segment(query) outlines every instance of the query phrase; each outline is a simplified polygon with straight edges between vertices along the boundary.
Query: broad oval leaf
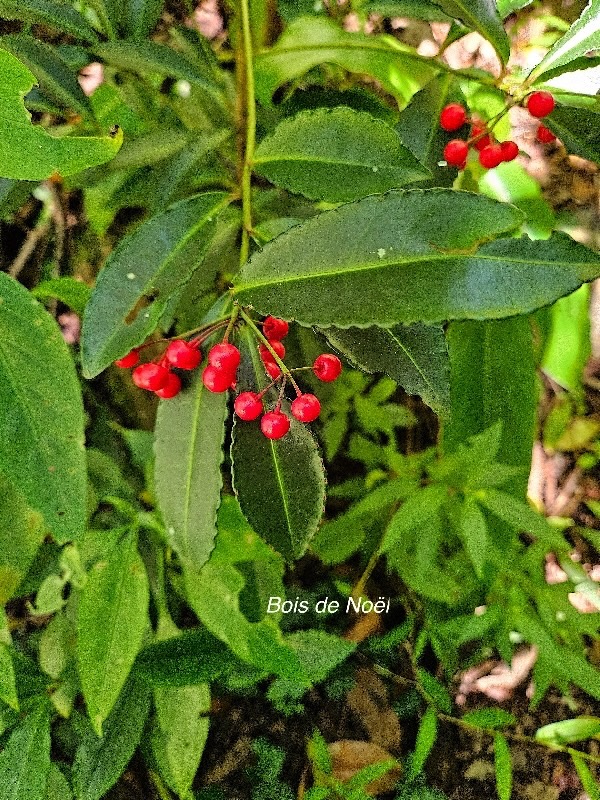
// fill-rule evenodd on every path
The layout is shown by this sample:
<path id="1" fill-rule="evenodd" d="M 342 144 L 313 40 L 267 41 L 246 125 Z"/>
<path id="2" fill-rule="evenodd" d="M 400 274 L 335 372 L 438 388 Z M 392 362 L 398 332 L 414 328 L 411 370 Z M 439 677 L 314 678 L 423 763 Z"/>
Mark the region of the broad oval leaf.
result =
<path id="1" fill-rule="evenodd" d="M 40 800 L 44 797 L 47 778 L 50 768 L 50 717 L 48 705 L 43 699 L 39 706 L 16 727 L 0 755 L 0 795 L 3 800 Z"/>
<path id="2" fill-rule="evenodd" d="M 473 194 L 442 189 L 402 191 L 367 198 L 320 215 L 268 242 L 241 270 L 235 291 L 240 302 L 253 305 L 257 311 L 310 325 L 347 327 L 420 322 L 431 323 L 454 319 L 490 319 L 524 314 L 550 303 L 600 275 L 600 256 L 559 232 L 546 241 L 533 241 L 525 237 L 488 240 L 518 226 L 524 217 L 517 208 Z"/>
<path id="3" fill-rule="evenodd" d="M 600 0 L 590 0 L 579 18 L 554 45 L 535 69 L 530 77 L 538 78 L 545 73 L 552 71 L 569 64 L 589 52 L 600 48 Z"/>
<path id="4" fill-rule="evenodd" d="M 70 352 L 55 321 L 24 287 L 4 273 L 0 273 L 0 468 L 23 495 L 29 506 L 43 515 L 46 524 L 60 543 L 80 537 L 84 528 L 86 512 L 86 477 L 84 451 L 84 418 L 80 387 Z"/>
<path id="5" fill-rule="evenodd" d="M 313 199 L 336 202 L 353 200 L 371 194 L 381 193 L 417 180 L 427 179 L 431 174 L 402 143 L 392 128 L 369 114 L 344 107 L 303 112 L 279 124 L 272 134 L 264 139 L 256 150 L 254 160 L 255 170 L 276 185 Z"/>
<path id="6" fill-rule="evenodd" d="M 205 388 L 199 371 L 191 386 L 176 397 L 160 403 L 155 430 L 155 482 L 157 497 L 167 530 L 168 541 L 187 568 L 200 569 L 207 560 L 214 546 L 217 511 L 220 503 L 222 451 L 227 414 L 227 393 L 214 394 Z"/>
<path id="7" fill-rule="evenodd" d="M 125 683 L 140 647 L 148 621 L 149 585 L 144 565 L 137 551 L 137 536 L 128 532 L 114 547 L 107 558 L 96 563 L 90 570 L 78 607 L 78 622 L 77 654 L 79 673 L 90 719 L 96 732 L 101 735 L 103 723 L 111 711 Z"/>
<path id="8" fill-rule="evenodd" d="M 244 514 L 256 532 L 268 542 L 289 561 L 299 558 L 305 551 L 321 520 L 325 498 L 325 478 L 323 464 L 315 441 L 307 426 L 290 417 L 288 404 L 284 402 L 283 409 L 291 419 L 290 431 L 281 440 L 269 440 L 261 433 L 259 420 L 250 423 L 235 419 L 231 456 L 234 488 Z M 240 369 L 238 381 L 241 391 L 263 389 L 267 384 L 264 368 L 258 356 L 256 343 L 250 333 L 246 333 L 244 355 L 246 369 Z M 272 399 L 268 393 L 264 398 L 265 406 Z"/>
<path id="9" fill-rule="evenodd" d="M 142 342 L 156 327 L 169 299 L 190 277 L 200 266 L 216 225 L 215 216 L 230 200 L 222 191 L 201 194 L 179 202 L 140 225 L 133 233 L 125 237 L 112 252 L 99 276 L 84 316 L 82 335 L 82 356 L 84 375 L 91 379 L 115 360 Z"/>
<path id="10" fill-rule="evenodd" d="M 441 413 L 448 412 L 450 405 L 449 360 L 443 327 L 416 323 L 408 326 L 398 325 L 388 329 L 375 326 L 367 328 L 328 328 L 323 331 L 329 342 L 353 364 L 366 372 L 383 372 L 401 385 L 408 394 L 418 395 L 435 411 Z"/>
<path id="11" fill-rule="evenodd" d="M 27 0 L 23 2 L 19 0 L 0 0 L 0 17 L 7 19 L 12 19 L 35 24 L 42 24 L 70 34 L 87 42 L 94 42 L 98 40 L 98 36 L 95 30 L 90 26 L 85 17 L 68 4 L 54 0 Z"/>
<path id="12" fill-rule="evenodd" d="M 546 725 L 538 729 L 535 734 L 536 739 L 550 745 L 562 745 L 574 742 L 581 741 L 594 737 L 597 738 L 600 736 L 600 718 L 589 716 L 583 716 L 578 718 L 564 720 Z"/>
<path id="13" fill-rule="evenodd" d="M 561 140 L 568 151 L 595 162 L 600 162 L 600 114 L 586 108 L 577 108 L 557 107 L 550 116 L 544 119 L 544 123 Z"/>
<path id="14" fill-rule="evenodd" d="M 436 4 L 442 8 L 449 16 L 460 20 L 467 26 L 477 31 L 493 45 L 502 61 L 506 63 L 510 55 L 510 43 L 497 9 L 495 0 L 436 0 Z"/>
<path id="15" fill-rule="evenodd" d="M 22 98 L 35 84 L 35 76 L 19 60 L 5 50 L 0 49 L 0 73 L 2 77 L 0 84 L 0 176 L 7 178 L 37 181 L 45 179 L 57 172 L 65 177 L 108 161 L 118 152 L 122 142 L 122 132 L 106 137 L 69 137 L 59 138 L 51 135 L 43 128 L 32 125 L 29 113 L 25 109 Z"/>
<path id="16" fill-rule="evenodd" d="M 19 711 L 19 704 L 16 686 L 14 667 L 11 653 L 11 649 L 7 643 L 0 641 L 0 699 L 15 711 Z"/>

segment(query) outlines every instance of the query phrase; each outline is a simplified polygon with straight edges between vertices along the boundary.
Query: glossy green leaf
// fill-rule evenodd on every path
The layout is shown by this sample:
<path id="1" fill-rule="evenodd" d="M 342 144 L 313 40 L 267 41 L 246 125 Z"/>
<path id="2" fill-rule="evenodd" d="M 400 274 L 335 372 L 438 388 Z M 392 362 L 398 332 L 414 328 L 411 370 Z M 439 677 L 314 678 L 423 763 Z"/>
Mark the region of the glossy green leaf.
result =
<path id="1" fill-rule="evenodd" d="M 89 715 L 95 730 L 100 736 L 103 723 L 111 711 L 124 685 L 139 650 L 148 621 L 149 586 L 144 565 L 137 551 L 137 536 L 127 532 L 104 560 L 98 561 L 91 569 L 78 606 L 78 629 L 77 652 L 79 673 Z"/>
<path id="2" fill-rule="evenodd" d="M 15 593 L 26 574 L 45 536 L 45 531 L 42 515 L 32 510 L 27 504 L 24 497 L 8 479 L 0 473 L 0 539 L 0 606 L 4 605 Z"/>
<path id="3" fill-rule="evenodd" d="M 192 385 L 176 397 L 160 403 L 155 430 L 155 484 L 158 501 L 167 530 L 168 541 L 184 564 L 191 569 L 200 569 L 207 560 L 214 546 L 217 510 L 220 505 L 222 448 L 225 435 L 225 423 L 228 413 L 226 393 L 214 394 L 205 388 L 201 379 L 201 373 L 197 372 Z"/>
<path id="4" fill-rule="evenodd" d="M 600 784 L 595 778 L 590 768 L 582 756 L 577 755 L 575 751 L 571 751 L 570 755 L 583 788 L 591 800 L 600 800 Z"/>
<path id="5" fill-rule="evenodd" d="M 77 314 L 82 315 L 91 295 L 91 288 L 84 283 L 70 276 L 63 276 L 65 277 L 54 278 L 43 281 L 32 289 L 31 294 L 38 299 L 56 299 L 73 309 Z"/>
<path id="6" fill-rule="evenodd" d="M 22 98 L 33 86 L 36 77 L 19 60 L 5 50 L 0 49 L 0 72 L 3 77 L 0 86 L 0 176 L 7 178 L 26 180 L 43 180 L 56 172 L 67 176 L 108 161 L 118 152 L 122 141 L 122 133 L 106 137 L 67 137 L 59 138 L 51 135 L 42 128 L 31 124 L 30 116 L 24 107 Z M 5 47 L 3 38 L 0 46 Z"/>
<path id="7" fill-rule="evenodd" d="M 19 705 L 16 687 L 14 670 L 11 653 L 9 646 L 3 642 L 0 642 L 0 699 L 11 708 L 17 711 L 19 710 Z"/>
<path id="8" fill-rule="evenodd" d="M 562 745 L 574 742 L 583 741 L 593 737 L 599 738 L 600 734 L 600 718 L 589 716 L 583 716 L 578 718 L 563 720 L 545 725 L 537 730 L 535 734 L 536 739 L 550 745 Z"/>
<path id="9" fill-rule="evenodd" d="M 488 533 L 485 518 L 476 502 L 472 499 L 468 499 L 461 505 L 460 532 L 466 550 L 478 577 L 482 579 L 486 560 L 488 545 Z"/>
<path id="10" fill-rule="evenodd" d="M 418 731 L 414 750 L 410 758 L 408 776 L 409 779 L 414 778 L 421 772 L 434 745 L 437 737 L 437 715 L 435 709 L 429 705 L 420 723 Z"/>
<path id="11" fill-rule="evenodd" d="M 136 40 L 142 40 L 149 36 L 155 28 L 160 18 L 164 4 L 164 0 L 124 0 L 124 9 L 122 17 L 122 21 L 126 29 L 128 36 Z"/>
<path id="12" fill-rule="evenodd" d="M 493 729 L 516 724 L 518 720 L 510 713 L 498 708 L 483 708 L 464 714 L 462 718 L 464 722 L 486 729 Z"/>
<path id="13" fill-rule="evenodd" d="M 81 536 L 84 527 L 86 482 L 83 442 L 84 438 L 84 421 L 80 388 L 70 352 L 55 321 L 24 287 L 4 273 L 0 273 L 0 468 L 20 491 L 31 508 L 43 514 L 46 524 L 60 543 Z"/>
<path id="14" fill-rule="evenodd" d="M 510 800 L 512 793 L 512 763 L 510 751 L 508 743 L 505 737 L 501 734 L 494 735 L 494 755 L 496 779 L 496 784 L 499 800 Z"/>
<path id="15" fill-rule="evenodd" d="M 131 234 L 122 239 L 118 247 L 113 250 L 100 274 L 85 313 L 82 332 L 82 357 L 85 377 L 94 377 L 112 362 L 143 342 L 156 327 L 170 297 L 185 284 L 192 274 L 201 267 L 205 253 L 216 226 L 215 217 L 228 202 L 227 196 L 219 191 L 199 195 L 172 205 L 169 209 L 143 223 Z"/>
<path id="16" fill-rule="evenodd" d="M 50 718 L 48 705 L 43 699 L 37 709 L 31 712 L 14 730 L 0 756 L 0 800 L 43 800 L 50 766 Z"/>
<path id="17" fill-rule="evenodd" d="M 557 107 L 550 116 L 544 119 L 544 124 L 558 136 L 568 151 L 595 162 L 600 162 L 600 114 L 589 109 L 577 108 Z"/>
<path id="18" fill-rule="evenodd" d="M 69 33 L 78 38 L 88 42 L 95 42 L 98 38 L 96 31 L 92 28 L 83 16 L 70 5 L 52 0 L 26 0 L 26 2 L 19 2 L 19 0 L 0 0 L 0 18 L 19 20 L 32 24 L 40 24 L 49 26 L 63 32 Z"/>
<path id="19" fill-rule="evenodd" d="M 502 431 L 497 459 L 500 463 L 529 469 L 536 425 L 537 389 L 535 378 L 535 361 L 533 339 L 530 321 L 525 316 L 505 320 L 481 322 L 471 321 L 450 324 L 447 334 L 450 353 L 451 375 L 452 411 L 449 422 L 444 426 L 443 441 L 446 451 L 453 451 L 470 437 L 487 429 L 502 420 Z M 513 481 L 513 489 L 524 498 L 527 478 L 525 474 Z"/>
<path id="20" fill-rule="evenodd" d="M 325 479 L 323 465 L 314 439 L 308 427 L 291 417 L 290 431 L 280 440 L 269 440 L 261 433 L 259 421 L 248 423 L 235 419 L 231 456 L 234 488 L 244 514 L 253 528 L 287 560 L 292 561 L 303 554 L 322 517 L 325 495 Z M 238 386 L 241 391 L 263 389 L 268 383 L 252 334 L 248 333 L 245 340 L 243 359 L 246 367 L 239 369 Z M 265 407 L 272 405 L 272 396 L 268 393 L 264 398 Z M 282 409 L 289 415 L 289 404 L 285 402 Z"/>
<path id="21" fill-rule="evenodd" d="M 533 71 L 530 77 L 538 79 L 543 74 L 569 64 L 589 52 L 600 48 L 600 0 L 590 0 L 579 18 L 553 46 Z"/>
<path id="22" fill-rule="evenodd" d="M 431 175 L 404 146 L 392 128 L 367 113 L 341 107 L 303 112 L 280 123 L 271 135 L 263 139 L 256 151 L 254 159 L 255 170 L 276 185 L 313 199 L 334 202 L 349 201 L 371 194 L 381 193 L 417 180 L 424 180 Z"/>
<path id="23" fill-rule="evenodd" d="M 436 0 L 436 4 L 440 6 L 449 16 L 462 21 L 465 25 L 477 31 L 494 46 L 503 63 L 507 63 L 510 53 L 510 43 L 497 10 L 495 0 Z"/>
<path id="24" fill-rule="evenodd" d="M 584 368 L 591 353 L 590 308 L 590 286 L 584 285 L 574 293 L 558 301 L 551 309 L 551 327 L 545 345 L 541 368 L 556 382 L 571 392 L 580 390 Z"/>
<path id="25" fill-rule="evenodd" d="M 391 37 L 375 36 L 346 32 L 332 20 L 324 18 L 300 17 L 288 26 L 273 48 L 255 58 L 257 96 L 263 104 L 270 104 L 273 93 L 279 86 L 298 77 L 319 64 L 333 63 L 354 73 L 369 75 L 378 79 L 386 89 L 404 103 L 433 77 L 437 69 L 428 60 L 417 55 L 416 51 L 400 43 Z"/>
<path id="26" fill-rule="evenodd" d="M 77 800 L 101 800 L 122 774 L 140 741 L 150 708 L 151 693 L 149 689 L 141 683 L 130 680 L 126 685 L 104 726 L 103 737 L 97 737 L 89 730 L 77 750 L 73 770 L 73 777 Z"/>
<path id="27" fill-rule="evenodd" d="M 522 213 L 513 207 L 468 193 L 441 189 L 391 192 L 352 203 L 320 215 L 284 233 L 253 256 L 240 273 L 235 291 L 242 304 L 250 303 L 261 313 L 269 313 L 309 325 L 365 326 L 375 324 L 391 326 L 399 322 L 436 322 L 449 319 L 489 319 L 523 314 L 547 304 L 600 275 L 600 256 L 559 232 L 546 241 L 535 242 L 526 237 L 488 240 L 520 224 Z"/>
<path id="28" fill-rule="evenodd" d="M 388 329 L 375 326 L 367 328 L 328 328 L 323 331 L 329 342 L 354 365 L 369 373 L 383 372 L 403 387 L 407 393 L 419 395 L 433 410 L 442 413 L 447 412 L 450 404 L 449 365 L 447 346 L 442 326 L 428 326 L 417 323 L 412 325 L 397 325 Z"/>

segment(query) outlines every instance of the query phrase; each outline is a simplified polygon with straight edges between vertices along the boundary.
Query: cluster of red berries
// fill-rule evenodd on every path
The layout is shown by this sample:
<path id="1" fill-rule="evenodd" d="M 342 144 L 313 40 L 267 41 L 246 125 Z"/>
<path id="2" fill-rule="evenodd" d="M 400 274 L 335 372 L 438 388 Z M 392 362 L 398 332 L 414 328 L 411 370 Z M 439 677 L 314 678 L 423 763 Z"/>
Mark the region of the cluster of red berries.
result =
<path id="1" fill-rule="evenodd" d="M 519 155 L 519 148 L 514 141 L 495 142 L 492 133 L 484 122 L 474 118 L 469 121 L 465 108 L 456 102 L 444 107 L 440 115 L 440 125 L 445 131 L 454 132 L 470 121 L 471 127 L 469 140 L 454 139 L 447 143 L 444 149 L 444 158 L 448 165 L 453 166 L 461 170 L 465 168 L 470 146 L 474 147 L 479 153 L 479 163 L 488 170 L 497 167 L 500 163 L 514 160 Z M 555 106 L 554 98 L 549 92 L 537 91 L 529 95 L 526 102 L 527 109 L 535 118 L 542 118 L 551 113 Z M 547 128 L 540 124 L 537 131 L 538 140 L 545 143 L 553 141 L 557 137 Z"/>
<path id="2" fill-rule="evenodd" d="M 286 321 L 269 316 L 262 323 L 263 334 L 269 345 L 259 344 L 259 351 L 266 373 L 273 381 L 265 390 L 259 393 L 249 391 L 240 393 L 234 401 L 234 412 L 242 421 L 254 421 L 262 414 L 261 431 L 268 439 L 281 439 L 290 429 L 290 418 L 280 410 L 286 378 L 272 353 L 281 361 L 285 355 L 285 347 L 281 340 L 287 335 L 289 327 Z M 176 396 L 181 390 L 181 379 L 172 369 L 193 370 L 202 362 L 201 336 L 188 341 L 181 339 L 171 341 L 162 356 L 156 361 L 139 364 L 139 349 L 135 348 L 124 357 L 114 362 L 116 366 L 123 368 L 135 367 L 132 374 L 133 383 L 138 387 L 152 392 L 162 399 L 169 399 Z M 226 340 L 210 348 L 201 381 L 210 392 L 219 393 L 236 388 L 236 374 L 241 358 L 240 349 Z M 320 415 L 321 405 L 316 395 L 301 392 L 294 380 L 292 380 L 297 395 L 291 404 L 291 415 L 303 424 L 313 422 Z M 326 353 L 318 356 L 312 366 L 313 374 L 323 382 L 333 382 L 341 374 L 342 366 L 338 356 Z M 274 410 L 263 413 L 263 397 L 280 378 L 282 388 Z"/>

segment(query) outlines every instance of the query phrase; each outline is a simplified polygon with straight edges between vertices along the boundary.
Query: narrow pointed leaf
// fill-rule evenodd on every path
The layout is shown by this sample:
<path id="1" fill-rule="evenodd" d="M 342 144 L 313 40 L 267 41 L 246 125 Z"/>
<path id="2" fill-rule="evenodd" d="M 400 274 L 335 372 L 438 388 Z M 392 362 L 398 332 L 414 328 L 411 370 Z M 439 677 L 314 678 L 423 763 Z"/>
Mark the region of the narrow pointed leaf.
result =
<path id="1" fill-rule="evenodd" d="M 485 518 L 476 502 L 472 499 L 468 499 L 462 504 L 460 524 L 460 531 L 464 544 L 465 548 L 474 567 L 477 575 L 481 578 L 483 573 L 488 545 L 488 533 Z"/>
<path id="2" fill-rule="evenodd" d="M 44 797 L 48 773 L 50 769 L 50 718 L 48 706 L 42 701 L 39 707 L 25 718 L 12 733 L 4 749 L 0 754 L 0 800 L 40 800 Z"/>
<path id="3" fill-rule="evenodd" d="M 78 629 L 77 652 L 79 673 L 89 715 L 95 730 L 99 734 L 123 687 L 139 650 L 148 621 L 149 585 L 144 565 L 137 551 L 137 536 L 127 533 L 106 558 L 96 563 L 91 569 L 78 606 Z"/>
<path id="4" fill-rule="evenodd" d="M 84 528 L 86 509 L 86 476 L 83 444 L 84 438 L 84 423 L 81 391 L 70 352 L 55 321 L 27 290 L 6 274 L 0 272 L 0 468 L 24 497 L 29 506 L 43 515 L 47 526 L 61 543 L 80 536 Z"/>
<path id="5" fill-rule="evenodd" d="M 394 192 L 365 199 L 322 214 L 286 232 L 257 252 L 240 272 L 235 292 L 241 303 L 252 304 L 257 311 L 299 321 L 306 325 L 366 326 L 374 324 L 390 327 L 397 323 L 434 322 L 455 319 L 490 319 L 524 314 L 548 304 L 600 275 L 600 255 L 558 232 L 546 241 L 533 241 L 525 237 L 483 242 L 521 223 L 522 213 L 512 206 L 467 193 L 441 190 Z"/>
<path id="6" fill-rule="evenodd" d="M 362 370 L 370 373 L 383 372 L 403 387 L 408 394 L 418 395 L 436 412 L 443 413 L 448 411 L 450 404 L 449 364 L 448 353 L 443 328 L 416 323 L 408 326 L 398 325 L 388 329 L 375 326 L 367 328 L 326 328 L 324 332 L 329 342 L 351 362 Z"/>
<path id="7" fill-rule="evenodd" d="M 6 178 L 37 181 L 46 179 L 55 172 L 67 176 L 109 161 L 120 149 L 123 134 L 105 137 L 67 137 L 59 138 L 51 135 L 42 128 L 31 124 L 30 116 L 23 105 L 23 98 L 33 86 L 36 80 L 31 71 L 5 49 L 0 49 L 0 73 L 2 77 L 0 84 L 0 176 Z M 0 40 L 1 47 L 4 40 Z"/>
<path id="8" fill-rule="evenodd" d="M 254 160 L 255 170 L 276 185 L 311 198 L 333 202 L 347 201 L 382 192 L 430 177 L 430 173 L 403 144 L 392 128 L 365 112 L 340 107 L 303 112 L 280 123 L 272 134 L 264 139 L 256 150 Z"/>
<path id="9" fill-rule="evenodd" d="M 145 39 L 154 30 L 161 15 L 164 4 L 164 0 L 125 0 L 125 8 L 122 18 L 122 22 L 126 27 L 128 35 L 134 39 L 141 40 Z"/>
<path id="10" fill-rule="evenodd" d="M 24 2 L 17 0 L 0 0 L 0 17 L 7 19 L 13 19 L 35 24 L 40 24 L 49 26 L 63 32 L 69 33 L 76 37 L 88 42 L 94 42 L 98 40 L 98 35 L 82 15 L 68 4 L 51 0 L 28 0 Z"/>
<path id="11" fill-rule="evenodd" d="M 99 276 L 84 317 L 82 336 L 82 355 L 85 377 L 94 377 L 111 363 L 142 342 L 156 327 L 169 299 L 190 277 L 200 266 L 216 225 L 215 217 L 229 200 L 223 192 L 214 192 L 198 195 L 173 205 L 164 212 L 151 218 L 122 240 L 117 248 L 112 252 Z"/>
<path id="12" fill-rule="evenodd" d="M 165 523 L 169 542 L 181 560 L 188 568 L 200 569 L 207 560 L 213 547 L 216 534 L 216 515 L 220 503 L 222 450 L 225 433 L 225 422 L 228 413 L 226 393 L 213 394 L 204 388 L 199 370 L 191 386 L 176 397 L 160 404 L 155 431 L 155 482 L 158 501 Z"/>
<path id="13" fill-rule="evenodd" d="M 408 778 L 414 778 L 421 772 L 434 745 L 437 737 L 437 715 L 433 706 L 428 706 L 419 726 L 415 745 L 415 749 L 410 758 Z"/>
<path id="14" fill-rule="evenodd" d="M 577 755 L 573 749 L 570 754 L 577 773 L 583 788 L 591 800 L 600 800 L 600 784 L 594 776 L 590 768 L 582 756 Z"/>
<path id="15" fill-rule="evenodd" d="M 512 793 L 512 764 L 510 750 L 506 738 L 501 734 L 496 734 L 494 738 L 494 749 L 496 780 L 496 784 L 499 800 L 510 800 Z"/>
<path id="16" fill-rule="evenodd" d="M 584 56 L 590 51 L 598 50 L 600 46 L 600 0 L 590 0 L 579 18 L 554 45 L 534 70 L 532 74 L 537 78 L 547 72 L 569 64 L 579 57 Z"/>
<path id="17" fill-rule="evenodd" d="M 436 4 L 442 8 L 445 13 L 454 18 L 460 20 L 468 27 L 477 31 L 493 45 L 503 62 L 507 63 L 510 53 L 510 42 L 502 24 L 502 21 L 498 13 L 495 0 L 436 0 Z"/>

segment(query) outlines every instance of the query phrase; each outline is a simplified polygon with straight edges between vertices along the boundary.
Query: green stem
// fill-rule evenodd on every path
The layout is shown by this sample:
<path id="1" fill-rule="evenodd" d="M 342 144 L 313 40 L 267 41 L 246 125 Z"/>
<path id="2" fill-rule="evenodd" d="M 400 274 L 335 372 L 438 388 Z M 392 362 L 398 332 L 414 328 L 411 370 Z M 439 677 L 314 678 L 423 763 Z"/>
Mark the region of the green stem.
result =
<path id="1" fill-rule="evenodd" d="M 241 5 L 243 46 L 245 75 L 245 112 L 246 129 L 242 178 L 242 241 L 240 251 L 240 265 L 244 264 L 248 260 L 250 236 L 252 229 L 251 187 L 252 167 L 256 137 L 256 111 L 253 60 L 253 48 L 250 21 L 249 0 L 240 0 Z"/>
<path id="2" fill-rule="evenodd" d="M 280 358 L 272 347 L 269 341 L 260 330 L 249 315 L 240 307 L 240 315 L 245 321 L 268 350 L 284 375 L 288 378 L 298 393 L 302 393 L 292 376 L 290 371 L 284 362 Z"/>

